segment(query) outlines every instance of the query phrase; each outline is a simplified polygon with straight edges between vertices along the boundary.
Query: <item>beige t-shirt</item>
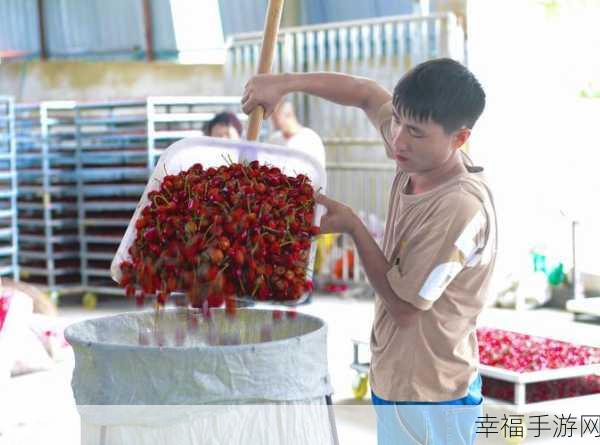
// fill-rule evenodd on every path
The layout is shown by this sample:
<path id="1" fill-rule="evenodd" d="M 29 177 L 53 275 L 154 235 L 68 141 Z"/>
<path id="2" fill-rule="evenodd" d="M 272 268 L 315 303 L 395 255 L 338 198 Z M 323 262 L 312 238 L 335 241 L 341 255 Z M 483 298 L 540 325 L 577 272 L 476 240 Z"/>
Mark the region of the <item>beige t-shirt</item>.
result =
<path id="1" fill-rule="evenodd" d="M 398 298 L 420 309 L 415 322 L 409 325 L 401 325 L 391 317 L 380 298 L 375 298 L 375 315 L 371 338 L 371 361 L 370 378 L 372 389 L 380 398 L 395 401 L 427 401 L 436 402 L 457 399 L 466 396 L 469 385 L 476 376 L 479 357 L 476 333 L 476 318 L 484 307 L 486 293 L 496 256 L 496 227 L 495 212 L 490 192 L 481 174 L 481 168 L 473 167 L 469 158 L 464 154 L 465 164 L 470 172 L 459 175 L 430 191 L 414 195 L 404 193 L 409 177 L 399 169 L 392 185 L 383 248 L 384 254 L 392 266 L 387 273 L 387 279 Z M 391 102 L 381 106 L 376 122 L 385 142 L 386 150 L 391 158 L 391 135 L 392 107 Z"/>

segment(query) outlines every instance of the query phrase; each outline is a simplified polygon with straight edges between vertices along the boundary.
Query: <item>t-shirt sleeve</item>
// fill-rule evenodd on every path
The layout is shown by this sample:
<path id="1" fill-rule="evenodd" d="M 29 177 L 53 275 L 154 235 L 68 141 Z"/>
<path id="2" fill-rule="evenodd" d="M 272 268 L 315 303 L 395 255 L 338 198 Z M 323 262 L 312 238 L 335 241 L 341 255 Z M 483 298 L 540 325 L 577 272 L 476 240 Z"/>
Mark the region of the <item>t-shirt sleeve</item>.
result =
<path id="1" fill-rule="evenodd" d="M 487 240 L 487 217 L 482 203 L 472 194 L 461 191 L 449 193 L 441 198 L 439 203 L 432 207 L 424 222 L 406 241 L 401 240 L 392 259 L 394 264 L 387 273 L 388 282 L 399 298 L 422 310 L 428 310 L 441 297 L 452 280 L 466 268 L 477 266 L 481 261 Z"/>
<path id="2" fill-rule="evenodd" d="M 384 142 L 386 153 L 389 158 L 393 159 L 393 153 L 391 147 L 392 136 L 391 133 L 391 126 L 393 118 L 393 110 L 392 101 L 389 101 L 381 106 L 376 116 L 374 121 L 372 121 L 373 124 L 382 137 Z"/>

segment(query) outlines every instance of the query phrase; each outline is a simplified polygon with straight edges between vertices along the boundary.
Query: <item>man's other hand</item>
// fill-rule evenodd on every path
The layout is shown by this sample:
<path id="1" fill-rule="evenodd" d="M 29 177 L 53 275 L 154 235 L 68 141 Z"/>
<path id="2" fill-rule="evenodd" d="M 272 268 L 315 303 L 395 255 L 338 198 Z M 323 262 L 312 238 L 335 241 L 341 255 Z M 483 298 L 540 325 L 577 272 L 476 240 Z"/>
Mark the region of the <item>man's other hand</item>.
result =
<path id="1" fill-rule="evenodd" d="M 315 199 L 316 203 L 323 205 L 327 211 L 322 217 L 320 223 L 320 233 L 347 233 L 352 234 L 356 225 L 358 218 L 351 208 L 341 203 L 331 199 L 321 194 L 316 194 Z"/>

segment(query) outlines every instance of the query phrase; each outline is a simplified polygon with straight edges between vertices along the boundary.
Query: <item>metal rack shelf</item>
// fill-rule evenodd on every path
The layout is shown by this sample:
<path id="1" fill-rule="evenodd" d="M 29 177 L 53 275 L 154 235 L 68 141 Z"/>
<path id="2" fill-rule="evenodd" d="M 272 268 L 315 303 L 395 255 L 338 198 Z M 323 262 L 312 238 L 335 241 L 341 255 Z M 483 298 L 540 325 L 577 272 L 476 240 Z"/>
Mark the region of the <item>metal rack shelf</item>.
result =
<path id="1" fill-rule="evenodd" d="M 150 173 L 162 151 L 179 138 L 202 135 L 202 126 L 218 112 L 225 110 L 237 111 L 241 119 L 246 119 L 239 113 L 240 97 L 150 97 L 144 103 L 135 101 L 92 104 L 77 107 L 79 180 L 79 212 L 83 287 L 86 291 L 99 294 L 124 294 L 110 278 L 110 264 L 146 185 Z"/>
<path id="2" fill-rule="evenodd" d="M 166 97 L 149 97 L 147 101 L 148 157 L 148 166 L 152 168 L 164 150 L 178 139 L 205 135 L 201 132 L 204 124 L 213 118 L 215 114 L 224 111 L 229 111 L 235 113 L 239 120 L 244 123 L 248 117 L 240 111 L 241 96 L 190 97 Z"/>
<path id="3" fill-rule="evenodd" d="M 480 364 L 479 367 L 481 375 L 510 383 L 514 386 L 514 396 L 513 403 L 516 405 L 522 405 L 526 404 L 526 385 L 532 383 L 554 381 L 567 378 L 581 377 L 600 374 L 600 364 L 593 364 L 554 369 L 547 369 L 538 371 L 524 372 L 517 372 L 501 368 Z"/>
<path id="4" fill-rule="evenodd" d="M 159 156 L 166 147 L 182 137 L 202 135 L 202 126 L 218 112 L 228 110 L 236 113 L 242 122 L 246 117 L 240 113 L 240 97 L 152 97 L 145 100 L 136 100 L 90 103 L 78 103 L 67 101 L 53 101 L 32 105 L 19 105 L 16 109 L 19 226 L 19 259 L 23 278 L 46 287 L 55 295 L 69 290 L 105 294 L 124 294 L 110 277 L 110 264 L 146 185 L 150 172 Z M 12 215 L 0 208 L 0 217 Z M 4 172 L 0 168 L 0 182 Z M 0 240 L 4 232 L 0 226 Z"/>
<path id="5" fill-rule="evenodd" d="M 77 208 L 76 143 L 74 121 L 75 103 L 71 101 L 50 101 L 32 105 L 16 105 L 16 125 L 17 139 L 16 164 L 18 172 L 19 250 L 20 275 L 23 279 L 46 288 L 53 297 L 63 294 L 80 290 L 79 240 L 77 226 Z"/>
<path id="6" fill-rule="evenodd" d="M 17 201 L 16 151 L 15 118 L 13 97 L 0 96 L 0 276 L 11 276 L 17 279 L 19 274 L 18 261 Z"/>
<path id="7" fill-rule="evenodd" d="M 148 157 L 145 101 L 120 101 L 103 103 L 81 104 L 76 108 L 77 162 L 78 211 L 82 284 L 84 291 L 95 294 L 115 294 L 122 295 L 123 291 L 110 278 L 110 264 L 126 229 L 127 225 L 144 190 L 149 174 L 147 162 Z"/>

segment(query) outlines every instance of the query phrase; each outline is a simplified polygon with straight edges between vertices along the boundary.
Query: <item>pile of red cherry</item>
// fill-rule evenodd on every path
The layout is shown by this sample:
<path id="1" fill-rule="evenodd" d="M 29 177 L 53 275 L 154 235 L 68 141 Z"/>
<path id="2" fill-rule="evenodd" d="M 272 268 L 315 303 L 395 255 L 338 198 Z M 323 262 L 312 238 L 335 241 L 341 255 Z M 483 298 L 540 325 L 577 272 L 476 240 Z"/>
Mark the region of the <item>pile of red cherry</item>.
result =
<path id="1" fill-rule="evenodd" d="M 477 333 L 479 345 L 480 363 L 523 373 L 548 369 L 555 369 L 600 363 L 600 349 L 586 346 L 575 345 L 560 341 L 497 329 L 479 328 Z M 527 384 L 526 397 L 527 403 L 550 400 L 567 397 L 600 393 L 600 377 L 593 375 L 588 376 Z M 514 387 L 512 383 L 484 377 L 483 382 L 483 391 L 486 396 L 504 400 L 513 400 L 514 394 Z"/>
<path id="2" fill-rule="evenodd" d="M 518 372 L 528 372 L 546 369 L 555 369 L 583 365 L 600 362 L 600 349 L 584 346 L 580 346 L 560 341 L 497 329 L 479 328 L 477 332 L 479 347 L 480 362 L 486 365 L 498 367 Z"/>
<path id="3" fill-rule="evenodd" d="M 2 330 L 8 311 L 9 307 L 9 298 L 11 298 L 7 295 L 1 295 L 0 293 L 0 330 Z"/>
<path id="4" fill-rule="evenodd" d="M 172 292 L 184 292 L 191 307 L 202 308 L 224 306 L 229 313 L 235 312 L 235 295 L 261 300 L 288 301 L 297 300 L 312 288 L 306 274 L 312 237 L 318 234 L 318 227 L 313 226 L 314 214 L 314 190 L 308 177 L 301 174 L 293 177 L 283 174 L 280 169 L 253 161 L 249 163 L 235 163 L 206 169 L 199 163 L 176 175 L 165 175 L 159 189 L 148 194 L 148 203 L 135 222 L 136 238 L 129 248 L 130 260 L 120 263 L 122 275 L 120 283 L 129 297 L 135 297 L 138 304 L 143 305 L 146 298 L 154 295 L 158 305 L 163 307 Z"/>

